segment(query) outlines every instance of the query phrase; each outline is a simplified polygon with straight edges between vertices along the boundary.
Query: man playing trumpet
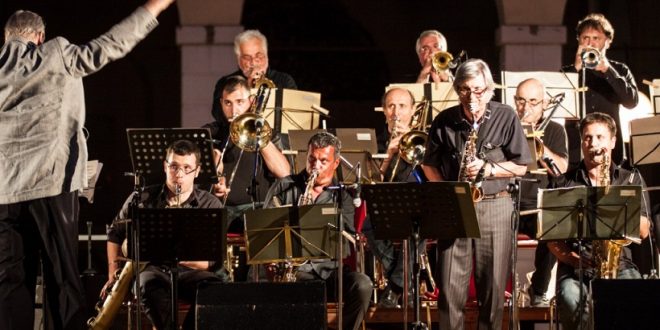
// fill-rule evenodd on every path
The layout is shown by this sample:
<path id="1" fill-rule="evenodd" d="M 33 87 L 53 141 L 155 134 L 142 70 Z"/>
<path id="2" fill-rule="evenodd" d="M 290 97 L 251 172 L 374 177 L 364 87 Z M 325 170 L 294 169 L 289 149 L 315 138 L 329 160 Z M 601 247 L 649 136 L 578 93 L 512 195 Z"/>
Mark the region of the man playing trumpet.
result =
<path id="1" fill-rule="evenodd" d="M 420 64 L 422 68 L 417 78 L 417 83 L 438 82 L 447 82 L 451 80 L 452 75 L 448 68 L 439 72 L 433 68 L 433 56 L 439 52 L 447 52 L 447 41 L 443 34 L 436 30 L 426 30 L 421 33 L 416 42 L 416 51 Z"/>

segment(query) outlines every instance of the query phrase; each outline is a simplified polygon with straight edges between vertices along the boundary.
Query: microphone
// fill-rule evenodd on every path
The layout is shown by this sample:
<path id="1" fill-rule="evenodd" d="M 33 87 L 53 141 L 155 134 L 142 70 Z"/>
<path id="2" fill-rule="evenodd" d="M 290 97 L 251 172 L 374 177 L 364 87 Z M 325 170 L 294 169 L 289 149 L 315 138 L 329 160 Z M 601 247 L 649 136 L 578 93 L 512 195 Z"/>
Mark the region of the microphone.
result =
<path id="1" fill-rule="evenodd" d="M 562 174 L 561 170 L 560 170 L 552 158 L 546 155 L 544 155 L 542 159 L 550 169 L 554 172 L 556 176 L 558 176 Z"/>
<path id="2" fill-rule="evenodd" d="M 356 166 L 356 181 L 355 185 L 357 185 L 357 186 L 354 191 L 353 204 L 357 209 L 362 204 L 361 195 L 361 186 L 360 182 L 361 178 L 361 165 L 359 161 Z"/>
<path id="3" fill-rule="evenodd" d="M 343 190 L 341 189 L 355 191 L 358 189 L 359 185 L 358 183 L 349 184 L 345 184 L 341 183 L 336 185 L 327 186 L 322 189 L 325 191 L 330 191 Z"/>

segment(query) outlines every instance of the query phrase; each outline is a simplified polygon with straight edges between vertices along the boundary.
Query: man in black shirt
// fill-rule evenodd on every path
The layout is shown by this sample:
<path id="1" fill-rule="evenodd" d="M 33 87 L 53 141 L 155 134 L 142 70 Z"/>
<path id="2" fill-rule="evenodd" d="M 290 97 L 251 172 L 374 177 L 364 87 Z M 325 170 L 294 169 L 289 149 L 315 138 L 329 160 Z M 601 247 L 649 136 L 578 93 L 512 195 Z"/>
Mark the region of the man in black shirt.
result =
<path id="1" fill-rule="evenodd" d="M 545 91 L 545 87 L 538 79 L 530 78 L 522 82 L 518 85 L 514 99 L 518 116 L 523 124 L 530 125 L 533 132 L 525 132 L 534 135 L 543 135 L 535 142 L 542 147 L 532 151 L 537 153 L 537 163 L 539 167 L 545 169 L 547 173 L 526 173 L 525 178 L 533 179 L 538 181 L 522 181 L 520 185 L 521 192 L 520 211 L 537 209 L 537 193 L 539 188 L 546 188 L 548 184 L 548 176 L 555 176 L 560 175 L 566 171 L 568 162 L 568 156 L 566 132 L 562 126 L 551 120 L 542 118 L 544 110 L 548 105 L 548 100 Z M 535 307 L 548 306 L 548 300 L 545 295 L 551 278 L 551 271 L 556 261 L 553 255 L 548 251 L 547 244 L 543 241 L 539 241 L 535 253 L 534 265 L 536 269 L 532 276 L 529 292 L 531 305 Z M 531 214 L 520 217 L 520 230 L 534 239 L 536 234 L 537 214 Z M 538 127 L 543 124 L 546 127 Z"/>
<path id="2" fill-rule="evenodd" d="M 334 135 L 324 132 L 316 134 L 309 139 L 307 156 L 306 169 L 297 174 L 291 175 L 279 180 L 271 187 L 266 198 L 266 207 L 274 207 L 280 204 L 284 205 L 317 204 L 334 203 L 334 191 L 323 189 L 335 183 L 334 174 L 340 163 L 340 156 L 341 142 Z M 344 296 L 343 321 L 343 329 L 358 330 L 367 310 L 372 290 L 372 284 L 369 278 L 362 273 L 348 271 L 345 266 L 343 273 L 343 292 Z M 325 280 L 328 295 L 335 293 L 334 285 L 337 278 L 337 262 L 328 260 L 313 260 L 298 267 L 296 274 L 296 281 Z M 351 196 L 344 192 L 341 196 L 341 217 L 345 230 L 351 233 L 355 233 L 353 222 L 355 209 Z M 313 182 L 309 182 L 313 172 L 317 175 Z M 344 251 L 349 252 L 347 246 Z"/>
<path id="3" fill-rule="evenodd" d="M 216 83 L 213 94 L 212 112 L 220 111 L 220 102 L 222 95 L 222 90 L 227 78 L 238 75 L 246 79 L 250 88 L 254 87 L 257 80 L 263 77 L 267 78 L 273 81 L 277 88 L 298 89 L 294 80 L 289 74 L 274 70 L 269 67 L 268 46 L 266 37 L 259 30 L 247 30 L 236 35 L 234 42 L 234 50 L 239 68 L 238 70 L 228 75 L 221 77 Z"/>
<path id="4" fill-rule="evenodd" d="M 596 112 L 588 115 L 580 122 L 581 136 L 581 146 L 584 157 L 577 168 L 558 178 L 554 187 L 601 186 L 605 179 L 609 180 L 611 185 L 638 185 L 645 186 L 643 179 L 637 172 L 631 172 L 615 166 L 611 159 L 612 150 L 615 146 L 616 132 L 616 125 L 612 117 L 603 113 Z M 553 241 L 548 244 L 551 252 L 556 256 L 559 261 L 557 280 L 557 295 L 560 320 L 564 329 L 573 329 L 580 328 L 580 300 L 584 301 L 588 290 L 588 284 L 594 276 L 594 266 L 592 256 L 592 242 L 583 242 L 583 252 L 578 254 L 578 245 L 576 241 Z M 632 261 L 631 252 L 628 246 L 623 246 L 616 275 L 616 279 L 638 279 L 642 277 Z M 646 203 L 649 197 L 647 193 L 643 193 L 641 200 L 640 235 L 642 239 L 648 237 L 650 229 Z M 589 310 L 584 303 L 582 313 L 582 328 L 587 329 L 589 317 Z M 578 269 L 580 258 L 585 272 L 582 285 L 579 281 Z M 604 162 L 609 158 L 609 170 L 606 174 L 608 178 L 602 178 Z M 582 286 L 582 297 L 580 297 L 580 286 Z"/>
<path id="5" fill-rule="evenodd" d="M 282 178 L 290 174 L 290 166 L 286 158 L 281 151 L 280 138 L 278 134 L 273 134 L 271 141 L 259 151 L 259 161 L 257 165 L 256 192 L 248 192 L 252 182 L 256 153 L 254 152 L 243 151 L 240 157 L 241 150 L 229 137 L 230 123 L 238 116 L 248 111 L 251 105 L 250 91 L 247 80 L 240 76 L 232 76 L 225 79 L 225 84 L 222 88 L 221 97 L 218 101 L 219 108 L 213 114 L 215 121 L 204 126 L 210 128 L 213 139 L 220 141 L 219 146 L 223 150 L 215 150 L 216 162 L 218 166 L 218 171 L 225 174 L 213 188 L 214 195 L 222 200 L 226 199 L 226 207 L 228 214 L 228 224 L 230 232 L 242 232 L 242 215 L 245 210 L 260 206 L 271 184 L 278 178 Z M 252 193 L 256 198 L 253 202 Z"/>
<path id="6" fill-rule="evenodd" d="M 138 207 L 143 208 L 221 208 L 221 204 L 218 199 L 209 193 L 194 187 L 194 179 L 199 175 L 201 154 L 197 145 L 187 140 L 178 140 L 168 147 L 163 165 L 166 176 L 165 184 L 146 187 L 143 193 L 139 196 Z M 149 263 L 140 274 L 140 281 L 141 297 L 145 313 L 156 329 L 173 329 L 178 328 L 171 324 L 171 281 L 168 267 L 160 264 Z M 180 261 L 178 268 L 179 275 L 178 284 L 178 293 L 180 298 L 192 304 L 190 311 L 194 311 L 197 285 L 202 282 L 221 281 L 213 272 L 223 265 L 207 261 Z M 122 260 L 121 245 L 127 237 L 126 221 L 130 215 L 130 209 L 134 196 L 127 199 L 119 213 L 107 231 L 108 280 L 102 293 L 113 284 L 115 275 L 120 266 Z M 193 329 L 195 319 L 194 312 L 189 312 L 184 321 L 184 329 Z"/>
<path id="7" fill-rule="evenodd" d="M 583 66 L 582 54 L 586 50 L 597 50 L 600 54 L 598 65 L 593 68 L 586 68 L 584 72 L 588 89 L 585 95 L 586 108 L 585 114 L 596 112 L 602 112 L 608 114 L 614 119 L 616 124 L 620 127 L 619 111 L 620 105 L 626 108 L 633 109 L 638 103 L 638 90 L 633 76 L 629 68 L 623 63 L 611 60 L 606 57 L 606 52 L 609 48 L 614 37 L 614 29 L 608 20 L 601 14 L 589 14 L 578 23 L 576 30 L 579 45 L 576 54 L 574 64 L 562 69 L 566 72 L 582 72 Z M 569 136 L 575 135 L 575 143 L 571 143 L 570 149 L 571 153 L 570 160 L 571 164 L 570 168 L 574 168 L 579 161 L 579 146 L 577 142 L 579 134 L 575 128 L 575 121 L 568 123 Z M 620 164 L 624 157 L 623 140 L 619 129 L 616 138 L 616 145 L 613 151 L 613 160 L 616 164 Z"/>
<path id="8" fill-rule="evenodd" d="M 513 204 L 506 188 L 511 177 L 524 175 L 531 159 L 525 136 L 519 120 L 511 107 L 492 101 L 494 84 L 490 70 L 484 61 L 477 59 L 469 59 L 458 68 L 453 85 L 459 96 L 459 105 L 450 108 L 437 115 L 432 124 L 423 165 L 424 172 L 429 181 L 459 181 L 459 168 L 463 168 L 465 177 L 460 179 L 474 181 L 477 176 L 487 177 L 482 186 L 484 198 L 475 204 L 481 239 L 460 238 L 440 243 L 449 246 L 440 252 L 439 262 L 440 295 L 438 302 L 440 314 L 440 329 L 461 329 L 464 324 L 464 308 L 468 295 L 469 280 L 472 272 L 473 256 L 475 261 L 474 270 L 479 308 L 479 329 L 499 329 L 502 324 L 505 288 L 510 266 L 512 231 L 510 219 L 513 211 Z M 473 130 L 477 135 L 474 160 L 461 164 L 468 137 Z"/>

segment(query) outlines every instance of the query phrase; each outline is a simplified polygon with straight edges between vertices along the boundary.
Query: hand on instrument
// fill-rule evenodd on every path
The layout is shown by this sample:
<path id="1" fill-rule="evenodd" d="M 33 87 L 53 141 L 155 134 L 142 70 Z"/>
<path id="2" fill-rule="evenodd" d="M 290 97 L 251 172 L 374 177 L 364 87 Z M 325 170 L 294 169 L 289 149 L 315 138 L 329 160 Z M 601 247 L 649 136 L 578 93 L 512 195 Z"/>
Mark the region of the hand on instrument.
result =
<path id="1" fill-rule="evenodd" d="M 222 161 L 222 152 L 218 149 L 214 148 L 213 151 L 213 158 L 214 162 L 216 165 L 216 170 L 218 174 L 225 172 L 223 170 L 224 165 Z"/>
<path id="2" fill-rule="evenodd" d="M 407 123 L 403 123 L 400 119 L 396 121 L 391 121 L 390 124 L 391 127 L 390 132 L 396 132 L 395 136 L 390 139 L 388 144 L 386 153 L 391 157 L 396 154 L 399 150 L 399 144 L 401 137 L 410 131 L 410 128 Z"/>
<path id="3" fill-rule="evenodd" d="M 467 174 L 470 180 L 474 180 L 476 177 L 478 173 L 486 164 L 486 163 L 483 159 L 477 158 L 474 161 L 468 164 L 466 170 L 467 170 Z"/>
<path id="4" fill-rule="evenodd" d="M 450 73 L 446 70 L 440 72 L 436 72 L 433 68 L 432 63 L 432 56 L 428 56 L 425 61 L 424 65 L 421 70 L 419 74 L 416 83 L 439 82 L 446 82 L 450 80 Z"/>
<path id="5" fill-rule="evenodd" d="M 218 183 L 213 185 L 212 188 L 212 192 L 216 197 L 220 198 L 224 198 L 230 191 L 230 190 L 226 185 L 226 177 L 222 176 L 218 178 L 219 182 Z"/>
<path id="6" fill-rule="evenodd" d="M 588 45 L 579 45 L 577 50 L 574 64 L 577 71 L 581 71 L 583 62 L 582 59 L 583 51 L 595 48 Z M 599 59 L 598 64 L 593 70 L 605 73 L 610 68 L 609 62 L 605 56 L 601 53 L 601 55 Z"/>
<path id="7" fill-rule="evenodd" d="M 111 276 L 109 276 L 109 278 L 102 288 L 100 293 L 99 296 L 101 300 L 105 300 L 107 296 L 109 291 L 111 290 L 113 286 L 116 281 L 114 274 Z"/>

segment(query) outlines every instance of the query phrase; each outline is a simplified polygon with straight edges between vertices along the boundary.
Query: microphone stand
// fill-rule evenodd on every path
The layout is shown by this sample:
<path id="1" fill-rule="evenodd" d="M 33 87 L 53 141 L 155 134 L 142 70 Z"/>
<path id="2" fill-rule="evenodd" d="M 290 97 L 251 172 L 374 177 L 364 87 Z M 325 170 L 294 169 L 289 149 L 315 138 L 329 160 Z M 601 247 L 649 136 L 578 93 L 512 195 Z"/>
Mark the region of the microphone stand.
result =
<path id="1" fill-rule="evenodd" d="M 508 329 L 513 330 L 518 329 L 519 327 L 517 299 L 518 289 L 518 278 L 516 270 L 517 254 L 517 236 L 519 228 L 519 218 L 520 216 L 519 211 L 521 194 L 520 183 L 522 178 L 515 177 L 512 183 L 507 186 L 507 190 L 512 198 L 513 208 L 511 216 L 511 226 L 512 230 L 511 243 L 511 269 L 510 269 L 512 281 L 512 293 L 509 305 L 509 325 Z"/>
<path id="2" fill-rule="evenodd" d="M 343 238 L 344 226 L 342 213 L 343 205 L 343 196 L 345 189 L 345 185 L 340 184 L 338 189 L 333 191 L 333 200 L 337 214 L 338 242 L 336 250 L 337 254 L 336 259 L 337 265 L 337 329 L 342 330 L 343 324 L 343 251 Z"/>

